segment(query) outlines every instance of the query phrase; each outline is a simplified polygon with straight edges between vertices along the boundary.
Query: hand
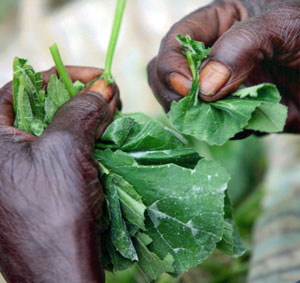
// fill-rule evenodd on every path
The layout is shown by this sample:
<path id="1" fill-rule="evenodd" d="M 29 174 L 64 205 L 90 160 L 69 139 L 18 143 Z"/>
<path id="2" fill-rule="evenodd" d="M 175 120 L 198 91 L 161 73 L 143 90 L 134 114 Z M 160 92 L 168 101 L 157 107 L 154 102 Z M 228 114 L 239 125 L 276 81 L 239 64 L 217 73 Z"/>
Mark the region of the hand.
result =
<path id="1" fill-rule="evenodd" d="M 288 106 L 289 113 L 285 132 L 300 133 L 300 127 L 300 16 L 300 0 L 289 1 L 271 0 L 219 0 L 206 7 L 202 8 L 187 16 L 174 25 L 162 41 L 158 56 L 151 61 L 148 67 L 149 83 L 158 100 L 167 112 L 170 107 L 171 101 L 178 100 L 189 93 L 191 86 L 191 75 L 187 61 L 176 38 L 177 33 L 183 35 L 188 34 L 195 40 L 204 42 L 206 46 L 212 46 L 211 53 L 201 66 L 199 80 L 201 91 L 199 96 L 203 100 L 209 102 L 218 100 L 237 89 L 242 83 L 249 86 L 264 82 L 268 82 L 276 84 L 282 96 L 282 102 Z"/>
<path id="2" fill-rule="evenodd" d="M 101 215 L 103 200 L 103 191 L 98 178 L 99 168 L 92 156 L 96 138 L 100 136 L 112 120 L 116 109 L 119 104 L 119 93 L 116 85 L 107 86 L 102 79 L 92 85 L 75 96 L 58 110 L 53 121 L 45 131 L 41 137 L 37 138 L 13 127 L 14 118 L 13 109 L 12 83 L 8 83 L 0 91 L 0 270 L 8 282 L 104 282 L 104 271 L 99 260 L 100 256 L 95 246 L 99 236 L 99 219 Z M 102 71 L 94 68 L 80 67 L 67 67 L 72 80 L 80 80 L 85 83 L 101 75 Z M 43 73 L 44 85 L 48 83 L 50 75 L 57 71 L 53 68 Z"/>

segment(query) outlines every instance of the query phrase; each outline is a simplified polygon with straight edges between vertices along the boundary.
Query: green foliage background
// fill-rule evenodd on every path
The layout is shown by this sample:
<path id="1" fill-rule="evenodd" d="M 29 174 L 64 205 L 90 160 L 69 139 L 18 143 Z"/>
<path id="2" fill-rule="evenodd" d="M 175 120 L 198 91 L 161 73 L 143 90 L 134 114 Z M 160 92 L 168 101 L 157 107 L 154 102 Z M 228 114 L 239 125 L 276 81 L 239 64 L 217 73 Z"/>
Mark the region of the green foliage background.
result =
<path id="1" fill-rule="evenodd" d="M 0 3 L 0 22 L 6 17 L 8 13 L 9 13 L 17 6 L 18 0 L 1 0 Z"/>

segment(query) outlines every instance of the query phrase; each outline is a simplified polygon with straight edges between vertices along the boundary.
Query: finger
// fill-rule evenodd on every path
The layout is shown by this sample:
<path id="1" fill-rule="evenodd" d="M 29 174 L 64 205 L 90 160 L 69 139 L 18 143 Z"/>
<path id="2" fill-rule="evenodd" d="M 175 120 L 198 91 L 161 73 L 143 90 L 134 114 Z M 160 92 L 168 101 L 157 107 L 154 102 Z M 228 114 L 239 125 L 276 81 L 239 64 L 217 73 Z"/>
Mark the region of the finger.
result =
<path id="1" fill-rule="evenodd" d="M 85 84 L 87 84 L 93 80 L 101 76 L 104 70 L 99 68 L 92 67 L 78 66 L 66 66 L 66 69 L 70 77 L 73 82 L 78 80 Z M 56 67 L 53 67 L 48 70 L 43 72 L 42 71 L 43 77 L 43 81 L 44 85 L 47 85 L 50 79 L 51 75 L 55 74 L 59 77 Z M 102 90 L 102 95 L 112 97 L 112 93 L 109 86 L 107 89 L 104 83 L 103 86 L 99 88 Z M 121 100 L 119 99 L 119 95 L 117 95 L 118 99 L 116 99 L 117 107 L 120 111 L 122 107 Z M 105 81 L 101 80 L 99 80 L 94 84 L 93 88 L 97 88 L 97 84 L 101 84 Z M 117 90 L 118 92 L 118 87 Z"/>
<path id="2" fill-rule="evenodd" d="M 106 85 L 105 81 L 99 78 L 94 84 L 87 88 L 81 91 L 80 95 L 84 95 L 86 93 L 100 94 L 105 99 L 108 104 L 108 113 L 115 113 L 116 109 L 121 109 L 121 102 L 119 98 L 119 89 L 115 84 L 111 85 Z M 78 66 L 66 66 L 66 69 L 70 77 L 73 82 L 78 80 L 86 84 L 97 78 L 101 76 L 103 72 L 103 69 L 96 68 L 92 67 Z M 55 66 L 43 73 L 43 78 L 44 84 L 47 84 L 52 74 L 59 75 Z M 96 138 L 99 138 L 102 134 L 107 126 L 107 123 L 102 122 L 99 126 L 97 131 Z"/>
<path id="3" fill-rule="evenodd" d="M 99 79 L 86 89 L 80 92 L 83 93 L 89 92 L 94 93 L 100 93 L 105 100 L 108 105 L 108 112 L 110 115 L 114 115 L 116 111 L 116 109 L 121 109 L 121 103 L 119 95 L 119 90 L 116 84 L 107 85 L 104 79 Z M 97 131 L 96 139 L 100 138 L 102 134 L 108 125 L 112 121 L 113 117 L 110 117 L 107 122 L 103 123 L 100 124 Z"/>
<path id="4" fill-rule="evenodd" d="M 93 80 L 100 77 L 103 73 L 104 70 L 99 68 L 89 67 L 70 66 L 66 66 L 67 72 L 68 72 L 70 76 L 72 81 L 76 81 L 78 80 L 84 83 L 85 84 L 87 84 Z M 121 104 L 121 100 L 119 98 L 119 90 L 116 84 L 108 85 L 106 84 L 104 80 L 100 79 L 95 82 L 94 83 L 89 89 L 90 92 L 99 92 L 99 89 L 101 94 L 101 95 L 105 97 L 108 103 L 109 102 L 114 98 L 115 102 L 116 103 L 110 103 L 110 105 L 116 105 L 116 107 L 120 110 L 122 106 Z"/>
<path id="5" fill-rule="evenodd" d="M 187 95 L 192 86 L 192 77 L 188 63 L 185 56 L 182 53 L 182 49 L 176 38 L 177 34 L 186 35 L 190 35 L 192 39 L 204 42 L 206 46 L 211 46 L 217 39 L 217 38 L 233 25 L 236 21 L 241 20 L 247 17 L 247 13 L 244 7 L 240 5 L 237 1 L 218 1 L 218 4 L 213 4 L 192 13 L 173 26 L 162 42 L 155 66 L 158 78 L 165 87 L 183 96 Z"/>
<path id="6" fill-rule="evenodd" d="M 300 68 L 300 60 L 295 60 L 295 54 L 300 57 L 300 39 L 299 35 L 300 23 L 299 15 L 300 11 L 300 4 L 290 7 L 284 7 L 270 12 L 257 18 L 252 18 L 240 23 L 237 23 L 224 34 L 219 39 L 212 47 L 211 53 L 204 63 L 201 68 L 199 81 L 200 87 L 200 97 L 204 100 L 209 102 L 217 100 L 236 90 L 240 85 L 251 73 L 256 65 L 264 60 L 276 59 L 282 64 Z M 293 64 L 291 64 L 291 58 L 294 59 Z"/>
<path id="7" fill-rule="evenodd" d="M 148 65 L 147 69 L 148 75 L 148 82 L 155 96 L 158 101 L 163 107 L 166 112 L 168 112 L 170 108 L 172 101 L 177 101 L 181 99 L 183 97 L 178 94 L 170 90 L 165 88 L 163 84 L 160 81 L 157 76 L 157 73 L 155 67 L 156 62 L 157 58 L 154 58 Z"/>
<path id="8" fill-rule="evenodd" d="M 55 115 L 53 120 L 49 126 L 45 131 L 43 137 L 51 136 L 53 132 L 67 133 L 72 135 L 74 139 L 88 145 L 91 150 L 94 146 L 96 139 L 102 134 L 106 127 L 110 124 L 112 120 L 119 102 L 119 92 L 118 87 L 114 84 L 108 85 L 101 79 L 93 84 L 76 95 L 59 109 Z"/>
<path id="9" fill-rule="evenodd" d="M 73 82 L 78 80 L 86 84 L 93 80 L 94 79 L 101 76 L 103 72 L 103 69 L 96 68 L 92 67 L 74 66 L 66 66 L 66 69 L 70 77 Z M 55 74 L 55 75 L 59 76 L 56 67 L 53 67 L 48 70 L 44 72 L 43 73 L 43 80 L 45 85 L 47 85 L 50 79 L 51 75 Z"/>
<path id="10" fill-rule="evenodd" d="M 100 77 L 103 73 L 103 69 L 96 68 L 92 67 L 78 66 L 66 66 L 66 69 L 70 77 L 73 82 L 78 80 L 85 84 L 87 84 L 93 80 Z M 111 99 L 114 93 L 113 91 L 114 87 L 108 86 L 105 84 L 104 80 L 97 80 L 89 90 L 89 91 L 93 92 L 95 89 L 96 93 L 100 88 L 102 92 L 101 94 L 109 100 Z M 47 85 L 50 79 L 51 75 L 57 75 L 59 78 L 59 75 L 55 66 L 46 71 L 42 72 L 43 76 L 43 81 L 44 85 Z M 117 108 L 120 109 L 122 107 L 120 99 L 118 99 Z M 115 89 L 118 91 L 118 88 Z"/>

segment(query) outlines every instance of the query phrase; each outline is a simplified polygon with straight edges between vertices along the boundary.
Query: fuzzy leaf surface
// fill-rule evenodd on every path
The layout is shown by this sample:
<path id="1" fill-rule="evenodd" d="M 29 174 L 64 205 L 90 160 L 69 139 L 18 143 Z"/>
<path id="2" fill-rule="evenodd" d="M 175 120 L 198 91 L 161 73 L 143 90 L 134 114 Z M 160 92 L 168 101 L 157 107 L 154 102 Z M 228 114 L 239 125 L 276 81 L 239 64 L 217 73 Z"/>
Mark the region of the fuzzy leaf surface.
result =
<path id="1" fill-rule="evenodd" d="M 224 220 L 224 195 L 229 179 L 229 177 L 223 168 L 214 161 L 200 160 L 194 169 L 183 168 L 173 164 L 152 166 L 146 166 L 138 165 L 131 156 L 124 158 L 124 153 L 106 150 L 103 159 L 100 155 L 98 160 L 102 163 L 112 172 L 121 176 L 134 187 L 136 191 L 142 198 L 147 210 L 148 217 L 146 221 L 146 229 L 147 233 L 153 240 L 149 247 L 150 251 L 155 253 L 163 260 L 169 253 L 174 259 L 174 273 L 180 274 L 202 262 L 214 249 L 217 243 L 222 239 Z"/>

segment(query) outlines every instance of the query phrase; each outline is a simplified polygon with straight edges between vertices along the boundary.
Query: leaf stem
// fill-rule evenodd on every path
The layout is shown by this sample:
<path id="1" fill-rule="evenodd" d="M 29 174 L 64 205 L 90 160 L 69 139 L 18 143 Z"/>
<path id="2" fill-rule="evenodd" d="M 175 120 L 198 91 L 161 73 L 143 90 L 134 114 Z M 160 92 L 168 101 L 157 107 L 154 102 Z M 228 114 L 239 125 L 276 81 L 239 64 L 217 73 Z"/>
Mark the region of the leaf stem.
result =
<path id="1" fill-rule="evenodd" d="M 126 0 L 117 0 L 117 5 L 116 7 L 114 20 L 108 48 L 106 56 L 105 67 L 104 72 L 100 78 L 104 78 L 107 84 L 110 84 L 114 82 L 113 75 L 112 77 L 111 71 L 112 63 L 115 50 L 119 34 L 121 24 L 125 8 L 126 2 Z"/>
<path id="2" fill-rule="evenodd" d="M 73 86 L 73 84 L 69 75 L 62 61 L 58 48 L 56 43 L 50 47 L 50 51 L 58 72 L 70 95 L 73 96 L 76 94 L 76 90 Z"/>

